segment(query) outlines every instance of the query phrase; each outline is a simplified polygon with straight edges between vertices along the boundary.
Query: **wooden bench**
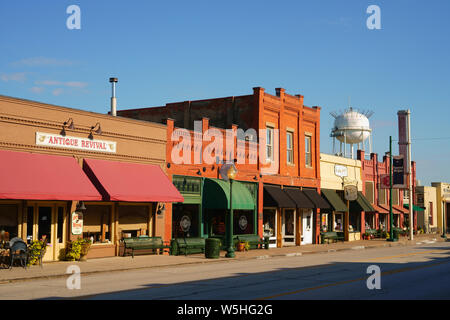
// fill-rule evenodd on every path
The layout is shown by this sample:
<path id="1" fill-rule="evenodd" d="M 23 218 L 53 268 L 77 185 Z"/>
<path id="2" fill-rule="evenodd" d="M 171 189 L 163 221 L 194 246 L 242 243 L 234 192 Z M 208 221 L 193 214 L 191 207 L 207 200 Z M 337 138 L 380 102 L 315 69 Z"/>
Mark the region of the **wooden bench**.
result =
<path id="1" fill-rule="evenodd" d="M 124 246 L 124 255 L 126 257 L 127 251 L 131 250 L 132 257 L 134 258 L 134 251 L 139 250 L 154 250 L 158 254 L 165 249 L 171 247 L 165 245 L 161 237 L 157 237 L 139 236 L 141 237 L 123 238 Z"/>
<path id="2" fill-rule="evenodd" d="M 179 255 L 184 254 L 185 256 L 189 254 L 204 253 L 205 251 L 205 238 L 176 238 L 172 239 L 170 247 L 170 255 Z"/>
<path id="3" fill-rule="evenodd" d="M 238 235 L 236 236 L 237 242 L 248 242 L 250 247 L 250 249 L 255 249 L 264 248 L 268 249 L 269 248 L 268 244 L 268 238 L 265 240 L 257 235 Z"/>
<path id="4" fill-rule="evenodd" d="M 333 240 L 334 242 L 341 241 L 345 241 L 345 239 L 344 232 L 341 232 L 331 231 L 329 232 L 323 232 L 319 235 L 321 235 L 321 243 L 324 244 L 325 242 L 325 240 Z"/>

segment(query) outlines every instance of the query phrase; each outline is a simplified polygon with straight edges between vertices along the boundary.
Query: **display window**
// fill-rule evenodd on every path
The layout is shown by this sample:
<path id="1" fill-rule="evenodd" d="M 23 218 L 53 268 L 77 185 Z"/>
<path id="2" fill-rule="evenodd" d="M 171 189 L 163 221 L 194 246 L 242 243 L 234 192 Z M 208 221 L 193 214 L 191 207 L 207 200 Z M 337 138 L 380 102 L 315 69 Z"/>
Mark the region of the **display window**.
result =
<path id="1" fill-rule="evenodd" d="M 91 240 L 93 244 L 102 243 L 111 243 L 111 211 L 112 207 L 109 205 L 86 205 L 86 210 L 83 214 L 83 238 L 87 238 Z"/>
<path id="2" fill-rule="evenodd" d="M 15 204 L 0 204 L 0 234 L 1 240 L 8 241 L 13 238 L 18 236 L 18 219 L 19 205 Z"/>
<path id="3" fill-rule="evenodd" d="M 194 204 L 174 204 L 172 211 L 172 238 L 195 237 L 199 237 L 199 215 L 200 205 Z"/>
<path id="4" fill-rule="evenodd" d="M 144 235 L 150 236 L 148 228 L 150 224 L 150 210 L 149 206 L 143 205 L 120 205 L 118 211 L 119 209 L 119 230 L 123 238 L 136 237 Z"/>
<path id="5" fill-rule="evenodd" d="M 235 210 L 233 213 L 233 234 L 237 235 L 246 234 L 253 234 L 255 233 L 254 226 L 254 213 L 253 211 L 245 210 Z"/>

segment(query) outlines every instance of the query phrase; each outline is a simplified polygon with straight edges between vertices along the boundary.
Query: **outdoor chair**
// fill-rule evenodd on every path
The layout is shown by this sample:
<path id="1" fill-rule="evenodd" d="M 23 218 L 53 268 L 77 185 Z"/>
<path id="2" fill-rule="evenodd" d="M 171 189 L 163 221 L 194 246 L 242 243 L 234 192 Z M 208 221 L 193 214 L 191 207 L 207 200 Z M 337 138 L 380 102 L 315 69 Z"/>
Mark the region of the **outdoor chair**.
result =
<path id="1" fill-rule="evenodd" d="M 22 239 L 18 238 L 13 238 L 10 242 L 10 266 L 9 268 L 11 269 L 13 265 L 15 260 L 19 260 L 21 262 L 21 266 L 25 268 L 26 269 L 27 268 L 28 256 L 28 250 L 27 245 Z"/>

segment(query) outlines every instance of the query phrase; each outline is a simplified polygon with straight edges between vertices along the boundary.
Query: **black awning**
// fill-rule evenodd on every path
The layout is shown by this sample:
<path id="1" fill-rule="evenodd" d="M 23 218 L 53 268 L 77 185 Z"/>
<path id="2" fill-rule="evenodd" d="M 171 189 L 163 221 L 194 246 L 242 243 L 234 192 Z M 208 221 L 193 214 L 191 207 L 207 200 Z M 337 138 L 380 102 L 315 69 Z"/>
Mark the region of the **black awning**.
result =
<path id="1" fill-rule="evenodd" d="M 331 209 L 331 207 L 327 201 L 320 196 L 316 190 L 310 189 L 304 189 L 302 190 L 310 200 L 314 203 L 315 207 L 315 208 L 324 209 Z"/>
<path id="2" fill-rule="evenodd" d="M 376 210 L 372 207 L 370 203 L 363 194 L 362 192 L 358 191 L 358 196 L 356 200 L 357 201 L 350 201 L 350 207 L 351 211 L 358 212 L 356 211 L 372 212 L 376 212 Z"/>
<path id="3" fill-rule="evenodd" d="M 315 204 L 299 189 L 291 188 L 284 188 L 283 190 L 287 193 L 290 198 L 296 203 L 296 207 L 299 208 L 313 209 L 315 208 Z"/>
<path id="4" fill-rule="evenodd" d="M 268 207 L 291 208 L 296 208 L 296 204 L 279 186 L 264 185 L 263 190 L 264 188 L 264 193 L 263 197 L 264 207 Z"/>
<path id="5" fill-rule="evenodd" d="M 322 196 L 326 198 L 331 205 L 334 211 L 341 212 L 347 212 L 348 209 L 347 206 L 342 200 L 336 192 L 335 190 L 329 189 L 321 189 L 321 192 Z"/>

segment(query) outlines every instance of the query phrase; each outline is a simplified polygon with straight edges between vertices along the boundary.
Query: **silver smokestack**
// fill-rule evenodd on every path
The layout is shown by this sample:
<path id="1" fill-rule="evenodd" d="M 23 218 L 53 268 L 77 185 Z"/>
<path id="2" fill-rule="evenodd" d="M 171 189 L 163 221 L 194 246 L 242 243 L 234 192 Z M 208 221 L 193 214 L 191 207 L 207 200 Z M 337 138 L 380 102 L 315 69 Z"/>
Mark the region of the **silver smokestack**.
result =
<path id="1" fill-rule="evenodd" d="M 115 93 L 115 84 L 118 82 L 118 78 L 110 78 L 109 80 L 112 85 L 112 89 L 111 106 L 111 115 L 116 117 L 117 113 L 116 103 L 117 104 Z"/>

